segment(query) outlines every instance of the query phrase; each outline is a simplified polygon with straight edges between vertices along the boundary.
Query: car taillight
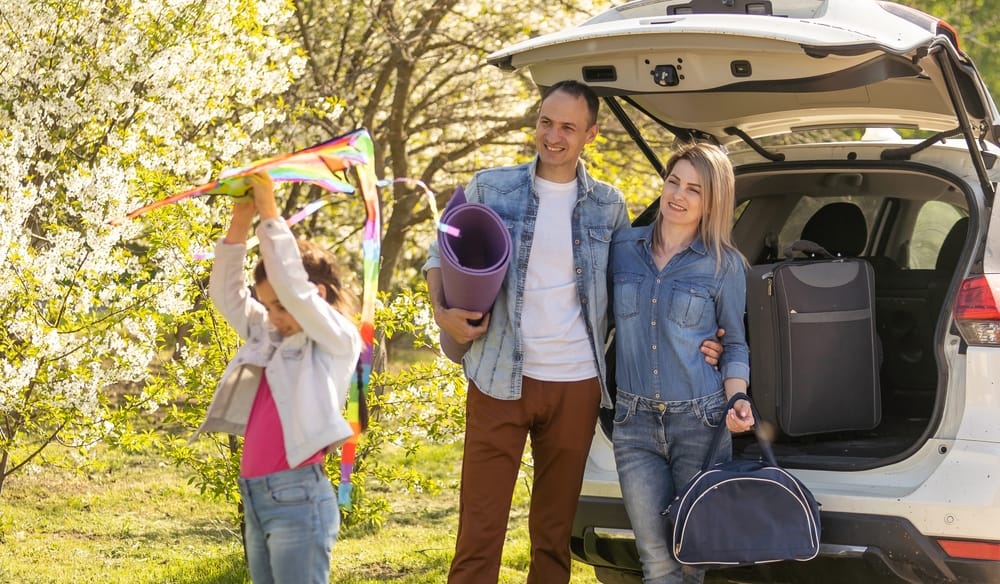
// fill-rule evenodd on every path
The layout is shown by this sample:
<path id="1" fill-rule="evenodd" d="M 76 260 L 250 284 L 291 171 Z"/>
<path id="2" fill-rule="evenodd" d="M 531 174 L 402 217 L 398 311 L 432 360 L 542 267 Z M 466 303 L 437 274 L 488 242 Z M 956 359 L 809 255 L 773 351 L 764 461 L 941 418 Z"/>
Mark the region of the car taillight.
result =
<path id="1" fill-rule="evenodd" d="M 1000 346 L 1000 310 L 996 301 L 1000 296 L 1000 274 L 986 274 L 969 278 L 963 281 L 954 304 L 954 319 L 961 335 L 969 345 L 985 345 Z"/>
<path id="2" fill-rule="evenodd" d="M 955 28 L 945 21 L 939 20 L 936 24 L 936 34 L 943 34 L 949 38 L 957 51 L 961 51 L 959 36 Z"/>
<path id="3" fill-rule="evenodd" d="M 957 558 L 984 560 L 1000 560 L 1000 545 L 996 542 L 966 541 L 968 540 L 951 540 L 939 539 L 938 543 L 950 557 Z"/>

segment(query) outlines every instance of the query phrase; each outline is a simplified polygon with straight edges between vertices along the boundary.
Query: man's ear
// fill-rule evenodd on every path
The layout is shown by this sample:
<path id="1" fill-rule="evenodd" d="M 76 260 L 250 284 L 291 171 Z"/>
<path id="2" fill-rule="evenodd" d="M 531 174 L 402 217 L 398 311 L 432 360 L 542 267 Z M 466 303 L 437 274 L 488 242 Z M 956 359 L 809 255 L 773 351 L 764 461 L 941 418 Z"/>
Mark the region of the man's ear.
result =
<path id="1" fill-rule="evenodd" d="M 599 132 L 599 127 L 596 122 L 592 127 L 588 129 L 586 143 L 589 144 L 593 142 Z"/>

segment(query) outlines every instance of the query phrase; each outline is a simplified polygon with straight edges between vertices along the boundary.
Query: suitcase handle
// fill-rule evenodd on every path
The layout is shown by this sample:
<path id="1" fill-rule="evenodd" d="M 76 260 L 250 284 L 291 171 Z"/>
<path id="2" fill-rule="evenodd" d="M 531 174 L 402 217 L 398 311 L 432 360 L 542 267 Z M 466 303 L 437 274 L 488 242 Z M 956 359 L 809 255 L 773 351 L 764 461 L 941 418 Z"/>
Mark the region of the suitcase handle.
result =
<path id="1" fill-rule="evenodd" d="M 736 402 L 742 399 L 747 400 L 751 407 L 755 422 L 753 429 L 755 437 L 763 455 L 764 460 L 771 466 L 778 467 L 769 439 L 765 435 L 758 412 L 751 399 L 747 394 L 741 392 L 736 394 L 727 402 L 726 412 L 733 408 Z M 716 431 L 702 467 L 702 471 L 708 470 L 715 462 L 717 451 L 722 441 L 723 436 L 729 431 L 723 419 Z"/>
<path id="2" fill-rule="evenodd" d="M 807 240 L 797 240 L 784 249 L 784 254 L 789 260 L 793 256 L 795 252 L 800 252 L 814 256 L 818 256 L 826 258 L 835 258 L 835 256 L 828 251 L 822 246 L 817 243 Z"/>

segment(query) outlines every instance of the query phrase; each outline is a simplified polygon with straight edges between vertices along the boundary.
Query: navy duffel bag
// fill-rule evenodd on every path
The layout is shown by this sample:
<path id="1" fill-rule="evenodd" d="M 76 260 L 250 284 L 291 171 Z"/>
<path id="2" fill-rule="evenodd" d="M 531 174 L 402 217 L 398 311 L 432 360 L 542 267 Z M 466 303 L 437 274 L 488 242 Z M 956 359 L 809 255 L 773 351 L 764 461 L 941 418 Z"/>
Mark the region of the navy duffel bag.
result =
<path id="1" fill-rule="evenodd" d="M 820 517 L 819 506 L 810 492 L 799 480 L 777 465 L 769 442 L 760 430 L 759 417 L 754 409 L 757 439 L 765 461 L 739 460 L 714 464 L 716 452 L 727 429 L 724 422 L 719 426 L 701 471 L 692 478 L 664 513 L 668 515 L 672 528 L 672 554 L 679 563 L 707 568 L 746 565 L 787 560 L 807 561 L 818 555 L 820 540 Z M 738 399 L 750 399 L 744 394 L 738 394 L 729 401 L 727 412 Z"/>

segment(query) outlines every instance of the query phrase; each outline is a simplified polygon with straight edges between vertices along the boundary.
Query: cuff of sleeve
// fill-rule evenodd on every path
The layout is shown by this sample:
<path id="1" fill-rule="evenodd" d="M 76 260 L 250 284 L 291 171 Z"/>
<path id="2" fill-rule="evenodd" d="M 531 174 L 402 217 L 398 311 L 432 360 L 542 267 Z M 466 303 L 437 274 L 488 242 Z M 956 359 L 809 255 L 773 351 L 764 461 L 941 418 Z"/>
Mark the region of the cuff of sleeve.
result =
<path id="1" fill-rule="evenodd" d="M 291 232 L 285 220 L 281 217 L 274 217 L 260 222 L 258 226 L 258 232 L 265 232 L 273 235 L 284 232 Z"/>
<path id="2" fill-rule="evenodd" d="M 737 378 L 742 379 L 749 384 L 749 366 L 744 363 L 726 363 L 720 367 L 724 379 L 733 378 Z"/>
<path id="3" fill-rule="evenodd" d="M 422 273 L 426 274 L 428 270 L 442 267 L 441 264 L 437 241 L 433 241 L 429 247 L 428 252 L 428 259 L 422 267 Z"/>
<path id="4" fill-rule="evenodd" d="M 215 252 L 216 257 L 221 253 L 229 253 L 233 254 L 239 252 L 245 252 L 247 248 L 247 244 L 245 242 L 235 243 L 228 243 L 225 241 L 225 237 L 221 237 L 216 241 Z"/>

